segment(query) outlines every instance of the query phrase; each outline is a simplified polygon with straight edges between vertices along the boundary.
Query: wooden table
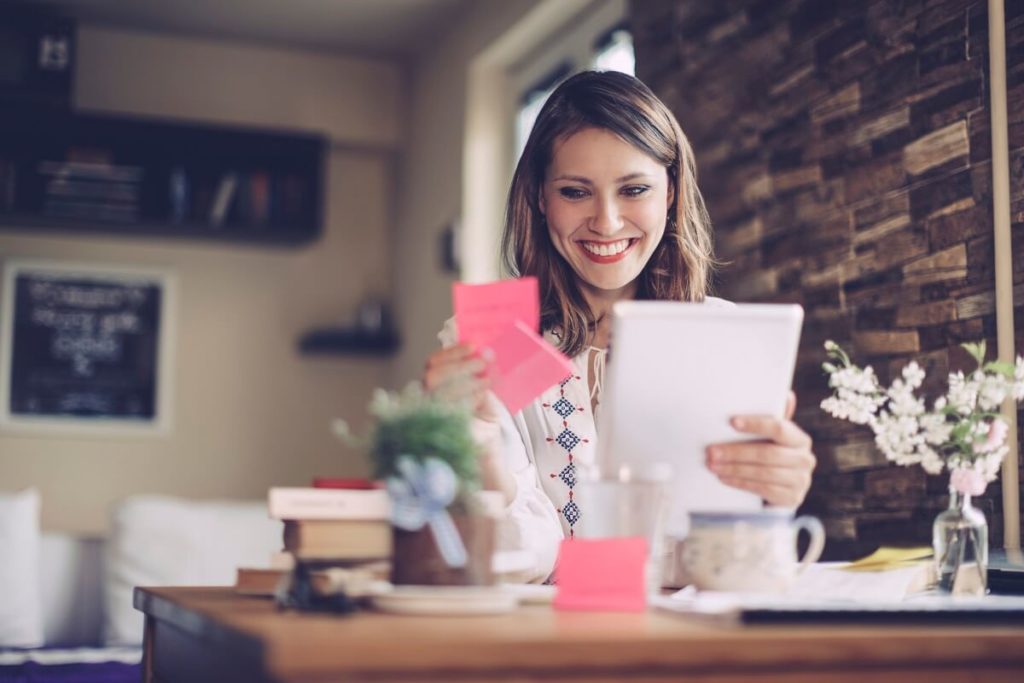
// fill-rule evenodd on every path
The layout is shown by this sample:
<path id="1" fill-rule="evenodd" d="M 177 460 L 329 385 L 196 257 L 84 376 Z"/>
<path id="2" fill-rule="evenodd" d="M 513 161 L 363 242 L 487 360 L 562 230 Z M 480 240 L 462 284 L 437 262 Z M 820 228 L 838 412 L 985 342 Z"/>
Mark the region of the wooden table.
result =
<path id="1" fill-rule="evenodd" d="M 237 596 L 228 588 L 138 588 L 134 605 L 146 614 L 144 676 L 146 682 L 281 681 L 294 682 L 359 681 L 638 681 L 647 682 L 677 680 L 723 683 L 898 681 L 902 683 L 938 683 L 942 681 L 1024 682 L 1024 625 L 995 627 L 740 626 L 702 622 L 667 613 L 565 613 L 534 605 L 503 616 L 449 617 L 397 616 L 368 612 L 342 616 L 279 612 L 269 599 Z"/>

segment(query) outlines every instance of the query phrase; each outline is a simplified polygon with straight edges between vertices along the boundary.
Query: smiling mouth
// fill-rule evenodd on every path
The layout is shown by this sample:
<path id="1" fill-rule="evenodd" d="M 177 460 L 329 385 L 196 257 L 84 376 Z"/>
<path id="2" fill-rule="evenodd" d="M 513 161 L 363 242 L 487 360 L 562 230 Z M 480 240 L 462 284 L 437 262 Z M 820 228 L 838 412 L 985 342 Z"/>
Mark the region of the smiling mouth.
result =
<path id="1" fill-rule="evenodd" d="M 629 238 L 610 242 L 582 241 L 578 242 L 585 256 L 592 261 L 598 263 L 613 263 L 623 259 L 635 245 L 639 240 L 639 238 Z"/>

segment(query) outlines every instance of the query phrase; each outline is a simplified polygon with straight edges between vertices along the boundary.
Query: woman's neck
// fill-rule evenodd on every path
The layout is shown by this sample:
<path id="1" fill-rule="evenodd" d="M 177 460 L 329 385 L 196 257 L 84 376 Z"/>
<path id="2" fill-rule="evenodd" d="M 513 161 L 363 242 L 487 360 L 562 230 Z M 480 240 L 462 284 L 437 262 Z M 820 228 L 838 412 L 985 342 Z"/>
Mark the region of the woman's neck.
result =
<path id="1" fill-rule="evenodd" d="M 611 317 L 612 308 L 616 302 L 633 299 L 637 289 L 635 281 L 617 290 L 607 290 L 599 289 L 586 285 L 582 287 L 583 294 L 589 306 L 595 321 L 595 326 L 589 342 L 591 346 L 599 348 L 607 348 L 610 335 Z"/>

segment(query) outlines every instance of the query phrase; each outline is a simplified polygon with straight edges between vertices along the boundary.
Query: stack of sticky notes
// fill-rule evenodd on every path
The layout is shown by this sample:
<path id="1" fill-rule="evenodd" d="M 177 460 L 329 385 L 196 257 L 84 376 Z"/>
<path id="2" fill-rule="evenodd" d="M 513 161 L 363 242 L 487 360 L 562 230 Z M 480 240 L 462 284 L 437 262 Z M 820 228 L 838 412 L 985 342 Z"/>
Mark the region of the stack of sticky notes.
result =
<path id="1" fill-rule="evenodd" d="M 478 349 L 490 349 L 494 358 L 493 391 L 513 415 L 519 411 L 547 389 L 573 373 L 574 369 L 570 360 L 543 339 L 539 333 L 540 315 L 538 284 L 534 277 L 525 277 L 479 285 L 455 283 L 453 287 L 453 302 L 459 343 L 470 343 Z"/>
<path id="2" fill-rule="evenodd" d="M 888 547 L 880 547 L 874 553 L 850 563 L 842 568 L 847 571 L 854 571 L 871 572 L 884 571 L 915 566 L 932 557 L 933 552 L 931 547 L 912 547 L 908 548 Z"/>

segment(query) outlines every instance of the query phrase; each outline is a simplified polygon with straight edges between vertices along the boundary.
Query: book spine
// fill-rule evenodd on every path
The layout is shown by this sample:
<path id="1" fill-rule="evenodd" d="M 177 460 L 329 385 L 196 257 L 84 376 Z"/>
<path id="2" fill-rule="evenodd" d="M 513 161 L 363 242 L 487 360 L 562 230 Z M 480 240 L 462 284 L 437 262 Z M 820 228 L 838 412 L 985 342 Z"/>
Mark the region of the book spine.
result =
<path id="1" fill-rule="evenodd" d="M 322 489 L 299 487 L 276 487 L 270 489 L 268 497 L 268 507 L 270 518 L 284 520 L 304 520 L 313 519 L 332 520 L 387 520 L 390 516 L 390 498 L 385 490 L 364 490 Z"/>

